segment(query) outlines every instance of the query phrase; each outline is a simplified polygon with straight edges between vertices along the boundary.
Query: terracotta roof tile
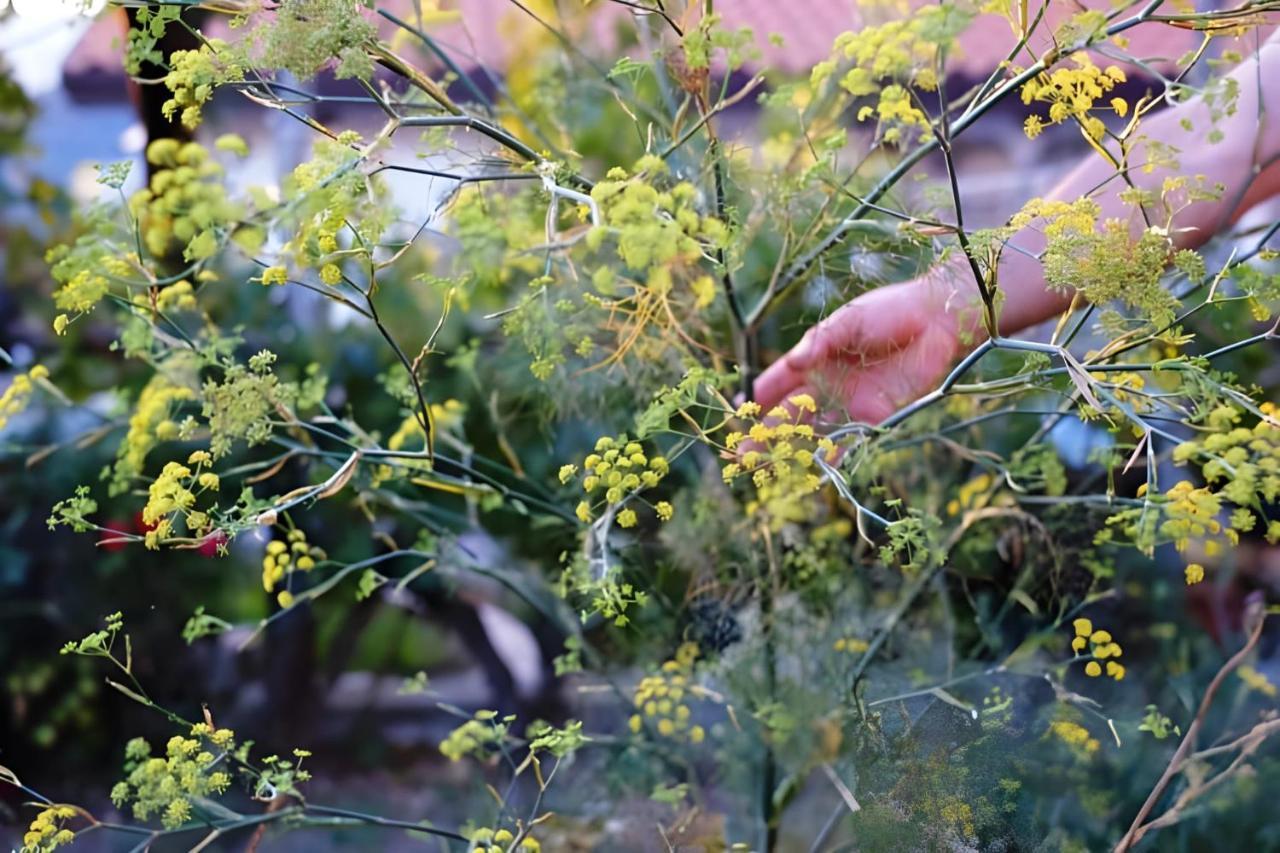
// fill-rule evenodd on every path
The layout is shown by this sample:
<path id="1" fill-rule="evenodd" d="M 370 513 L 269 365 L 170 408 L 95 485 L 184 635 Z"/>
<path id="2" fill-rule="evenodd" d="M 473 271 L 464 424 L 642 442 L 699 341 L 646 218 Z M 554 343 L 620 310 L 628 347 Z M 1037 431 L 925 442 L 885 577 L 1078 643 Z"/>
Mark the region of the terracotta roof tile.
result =
<path id="1" fill-rule="evenodd" d="M 856 0 L 719 0 L 716 9 L 730 27 L 752 27 L 763 54 L 763 64 L 792 72 L 802 72 L 829 55 L 833 38 L 843 31 L 857 28 L 865 17 Z M 455 8 L 461 8 L 464 22 L 431 29 L 431 35 L 458 57 L 463 67 L 482 66 L 502 72 L 520 53 L 520 46 L 545 31 L 510 0 L 456 0 Z M 981 15 L 961 37 L 961 49 L 952 62 L 952 71 L 971 76 L 988 73 L 1012 47 L 1016 40 L 1007 22 L 999 15 Z M 89 31 L 67 64 L 68 73 L 78 74 L 96 70 L 112 72 L 119 68 L 118 47 L 123 21 L 119 13 L 104 15 Z M 1142 56 L 1177 57 L 1192 45 L 1196 34 L 1153 22 L 1130 29 L 1131 51 Z M 588 21 L 571 21 L 571 38 L 587 47 L 609 51 L 615 26 L 632 14 L 624 7 L 597 0 Z M 1048 25 L 1032 44 L 1038 51 L 1047 48 L 1051 37 L 1047 34 L 1076 10 L 1076 3 L 1049 0 Z M 381 5 L 412 21 L 413 0 L 382 0 Z M 776 32 L 784 38 L 783 46 L 772 46 L 765 37 Z M 1109 0 L 1087 0 L 1086 6 L 1108 9 Z M 383 21 L 384 29 L 389 35 L 395 28 Z M 912 0 L 913 6 L 922 6 L 929 0 Z"/>

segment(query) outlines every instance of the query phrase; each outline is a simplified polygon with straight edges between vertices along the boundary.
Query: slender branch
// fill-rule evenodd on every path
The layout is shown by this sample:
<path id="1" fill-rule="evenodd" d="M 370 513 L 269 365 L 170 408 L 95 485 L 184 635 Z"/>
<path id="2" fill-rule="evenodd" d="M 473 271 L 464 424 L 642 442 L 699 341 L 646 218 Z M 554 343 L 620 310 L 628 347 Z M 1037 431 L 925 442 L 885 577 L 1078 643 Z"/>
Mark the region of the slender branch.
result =
<path id="1" fill-rule="evenodd" d="M 1265 621 L 1265 613 L 1261 597 L 1255 593 L 1246 604 L 1245 621 L 1247 628 L 1246 642 L 1218 671 L 1207 688 L 1194 718 L 1173 756 L 1135 817 L 1128 830 L 1114 848 L 1115 853 L 1125 853 L 1141 840 L 1150 828 L 1144 822 L 1174 778 L 1182 771 L 1195 748 L 1196 739 L 1203 727 L 1214 698 L 1228 676 L 1243 663 L 1259 641 Z"/>

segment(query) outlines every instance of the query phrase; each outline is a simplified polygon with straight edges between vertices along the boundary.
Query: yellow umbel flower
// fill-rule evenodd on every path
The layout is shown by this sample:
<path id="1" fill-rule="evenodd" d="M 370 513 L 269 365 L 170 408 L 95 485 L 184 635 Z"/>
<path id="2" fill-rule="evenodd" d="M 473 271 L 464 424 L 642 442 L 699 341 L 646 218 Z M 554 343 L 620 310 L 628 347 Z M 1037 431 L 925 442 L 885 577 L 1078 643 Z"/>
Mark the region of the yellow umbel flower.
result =
<path id="1" fill-rule="evenodd" d="M 1055 736 L 1069 747 L 1079 758 L 1084 759 L 1091 756 L 1099 750 L 1101 744 L 1097 739 L 1092 737 L 1088 730 L 1078 723 L 1067 720 L 1059 720 L 1051 723 L 1049 733 Z"/>
<path id="2" fill-rule="evenodd" d="M 269 266 L 264 269 L 259 279 L 260 283 L 265 286 L 278 285 L 283 285 L 287 283 L 288 279 L 288 272 L 286 268 L 282 266 Z"/>
<path id="3" fill-rule="evenodd" d="M 661 737 L 685 739 L 696 745 L 705 739 L 705 729 L 701 726 L 692 724 L 692 711 L 688 704 L 690 698 L 702 694 L 692 680 L 694 666 L 699 654 L 697 644 L 687 642 L 681 645 L 673 658 L 664 662 L 660 668 L 659 673 L 645 677 L 638 685 L 633 696 L 633 702 L 637 712 L 629 720 L 629 728 L 634 733 L 639 733 L 647 720 Z"/>
<path id="4" fill-rule="evenodd" d="M 557 478 L 565 485 L 581 475 L 580 486 L 588 498 L 579 502 L 574 513 L 582 523 L 590 523 L 598 514 L 627 501 L 644 490 L 657 486 L 669 473 L 669 464 L 665 457 L 647 455 L 642 445 L 622 435 L 617 437 L 605 436 L 598 439 L 592 452 L 583 459 L 581 472 L 575 463 L 564 464 L 558 469 Z M 633 508 L 619 510 L 614 517 L 620 527 L 629 528 L 638 523 L 638 515 Z M 661 521 L 669 520 L 675 511 L 668 501 L 660 501 L 653 505 L 655 513 Z M 602 496 L 596 491 L 602 486 L 606 487 Z"/>
<path id="5" fill-rule="evenodd" d="M 332 286 L 336 286 L 342 282 L 343 276 L 340 268 L 336 264 L 330 263 L 324 265 L 321 269 L 319 275 L 322 282 L 327 285 Z"/>
<path id="6" fill-rule="evenodd" d="M 804 498 L 818 489 L 821 483 L 817 461 L 835 462 L 837 446 L 827 437 L 815 438 L 813 427 L 800 421 L 818 410 L 816 402 L 810 394 L 796 394 L 787 399 L 790 408 L 778 405 L 748 426 L 744 435 L 740 429 L 726 433 L 725 444 L 727 450 L 741 449 L 742 442 L 749 441 L 755 446 L 724 464 L 721 475 L 725 482 L 732 482 L 743 475 L 748 475 L 756 490 L 756 499 L 748 504 L 748 513 L 764 515 L 775 530 L 792 521 L 801 521 L 809 516 L 812 507 Z M 734 413 L 745 419 L 759 417 L 760 406 L 743 404 Z"/>
<path id="7" fill-rule="evenodd" d="M 1114 65 L 1101 69 L 1094 64 L 1088 54 L 1082 51 L 1070 56 L 1073 67 L 1063 67 L 1041 73 L 1024 84 L 1021 93 L 1023 103 L 1028 105 L 1034 102 L 1049 104 L 1048 125 L 1057 124 L 1070 120 L 1076 120 L 1085 132 L 1094 139 L 1100 139 L 1105 131 L 1103 123 L 1091 114 L 1096 102 L 1100 100 L 1118 84 L 1127 80 L 1123 70 Z M 1033 115 L 1027 119 L 1024 129 L 1029 139 L 1037 137 L 1045 125 L 1041 117 Z M 1106 102 L 1106 106 L 1122 117 L 1128 112 L 1128 104 L 1123 98 L 1113 97 Z"/>
<path id="8" fill-rule="evenodd" d="M 48 378 L 48 370 L 42 365 L 36 365 L 30 371 L 17 375 L 10 384 L 0 396 L 0 429 L 4 428 L 10 418 L 25 410 L 35 389 L 35 383 Z"/>
<path id="9" fill-rule="evenodd" d="M 262 579 L 264 590 L 271 594 L 288 575 L 296 571 L 308 572 L 315 568 L 317 561 L 326 559 L 326 554 L 323 549 L 309 544 L 305 532 L 299 529 L 288 530 L 285 540 L 276 539 L 267 543 L 262 563 Z M 279 600 L 282 607 L 288 607 L 294 597 L 290 594 Z"/>
<path id="10" fill-rule="evenodd" d="M 1093 659 L 1085 663 L 1085 674 L 1091 677 L 1101 676 L 1104 672 L 1115 680 L 1123 680 L 1126 668 L 1116 660 L 1124 653 L 1119 643 L 1115 642 L 1109 631 L 1095 628 L 1090 619 L 1082 617 L 1074 620 L 1072 624 L 1074 635 L 1071 641 L 1071 649 L 1076 656 L 1083 656 L 1087 646 Z M 1106 661 L 1105 670 L 1101 661 Z"/>
<path id="11" fill-rule="evenodd" d="M 52 805 L 40 811 L 32 821 L 23 837 L 23 853 L 48 853 L 64 845 L 71 844 L 75 837 L 75 833 L 65 827 L 65 822 L 76 816 L 77 812 L 73 807 L 62 805 Z"/>

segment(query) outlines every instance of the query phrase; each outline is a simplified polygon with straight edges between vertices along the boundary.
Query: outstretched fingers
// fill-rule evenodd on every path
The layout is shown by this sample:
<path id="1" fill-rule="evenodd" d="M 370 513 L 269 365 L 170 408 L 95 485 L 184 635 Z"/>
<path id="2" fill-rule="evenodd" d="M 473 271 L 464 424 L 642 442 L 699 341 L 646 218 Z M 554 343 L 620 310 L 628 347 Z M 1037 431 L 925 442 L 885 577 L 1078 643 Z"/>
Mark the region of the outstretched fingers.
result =
<path id="1" fill-rule="evenodd" d="M 902 287 L 895 285 L 870 292 L 846 304 L 808 330 L 799 343 L 760 375 L 754 385 L 756 401 L 767 409 L 779 404 L 789 395 L 797 393 L 814 379 L 814 374 L 837 362 L 855 363 L 875 360 L 893 350 L 907 346 L 919 333 L 930 309 L 927 305 L 911 303 Z"/>

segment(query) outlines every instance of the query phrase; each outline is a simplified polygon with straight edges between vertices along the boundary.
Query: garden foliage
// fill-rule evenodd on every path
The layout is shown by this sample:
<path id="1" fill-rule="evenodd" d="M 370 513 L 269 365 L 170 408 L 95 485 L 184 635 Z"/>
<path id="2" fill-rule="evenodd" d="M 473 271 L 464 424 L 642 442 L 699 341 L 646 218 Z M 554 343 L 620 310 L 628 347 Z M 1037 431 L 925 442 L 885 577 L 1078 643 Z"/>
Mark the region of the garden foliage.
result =
<path id="1" fill-rule="evenodd" d="M 543 24 L 514 46 L 505 78 L 463 73 L 432 34 L 458 16 L 428 1 L 406 20 L 361 0 L 142 3 L 122 50 L 130 74 L 160 63 L 175 137 L 150 141 L 145 169 L 103 164 L 100 195 L 46 251 L 53 287 L 43 317 L 61 348 L 11 377 L 0 399 L 0 425 L 109 391 L 116 403 L 61 447 L 102 454 L 102 468 L 51 506 L 47 524 L 164 557 L 151 571 L 181 571 L 193 551 L 218 564 L 219 597 L 201 602 L 184 635 L 198 644 L 240 627 L 254 645 L 299 607 L 337 613 L 433 580 L 496 579 L 504 607 L 557 633 L 569 715 L 548 721 L 468 707 L 439 750 L 493 784 L 453 825 L 327 808 L 310 800 L 305 750 L 266 758 L 243 733 L 219 725 L 219 707 L 161 708 L 137 669 L 129 630 L 151 617 L 140 606 L 62 650 L 100 662 L 112 688 L 173 723 L 167 743 L 119 737 L 118 817 L 48 798 L 30 819 L 24 850 L 49 851 L 92 831 L 142 841 L 364 823 L 486 850 L 564 849 L 602 837 L 600 802 L 657 801 L 652 839 L 760 850 L 857 838 L 858 849 L 1091 849 L 1123 839 L 1163 769 L 1175 777 L 1147 820 L 1190 839 L 1267 802 L 1248 770 L 1277 775 L 1264 760 L 1276 688 L 1246 656 L 1224 682 L 1232 710 L 1204 717 L 1197 706 L 1224 655 L 1178 612 L 1189 586 L 1217 583 L 1240 542 L 1280 541 L 1280 424 L 1260 370 L 1274 341 L 1280 285 L 1267 228 L 1233 250 L 1175 248 L 1176 213 L 1221 189 L 1190 173 L 1124 196 L 1146 228 L 1102 216 L 1096 201 L 1031 199 L 1002 227 L 966 230 L 959 190 L 908 191 L 924 162 L 950 170 L 963 133 L 999 109 L 1017 109 L 1029 146 L 1074 133 L 1122 179 L 1147 165 L 1175 169 L 1180 153 L 1144 137 L 1144 117 L 1162 105 L 1203 99 L 1227 117 L 1240 93 L 1225 82 L 1275 3 L 1253 0 L 1216 12 L 1158 0 L 1074 13 L 1046 42 L 1035 4 L 948 0 L 916 9 L 866 0 L 864 27 L 835 36 L 829 57 L 800 78 L 762 68 L 764 34 L 724 27 L 711 2 L 526 3 Z M 855 295 L 943 264 L 977 280 L 973 351 L 936 390 L 872 423 L 852 422 L 822 382 L 767 410 L 752 400 L 755 377 L 811 324 Z M 1045 280 L 1077 298 L 1052 335 L 1000 336 L 1001 256 L 1024 228 L 1042 233 Z M 223 125 L 241 99 L 312 134 L 311 155 L 260 188 L 237 178 L 252 146 Z M 977 18 L 1003 15 L 1021 49 L 970 88 L 948 92 L 948 60 Z M 1126 32 L 1155 21 L 1194 32 L 1199 47 L 1160 70 L 1129 52 Z M 86 338 L 107 329 L 119 381 L 100 387 L 75 364 Z M 1072 425 L 1095 438 L 1087 467 L 1064 463 L 1059 446 Z M 333 97 L 366 110 L 359 129 L 327 125 L 320 109 Z M 1197 719 L 1219 747 L 1169 763 Z M 157 46 L 170 28 L 191 29 L 201 46 L 164 56 Z M 1223 644 L 1254 649 L 1256 606 Z M 465 541 L 480 533 L 506 547 L 500 561 L 477 556 Z M 191 20 L 193 6 L 211 13 L 223 38 L 205 37 Z M 606 18 L 608 50 L 583 37 Z M 748 142 L 723 129 L 745 110 Z M 1148 89 L 1125 86 L 1144 67 Z"/>

